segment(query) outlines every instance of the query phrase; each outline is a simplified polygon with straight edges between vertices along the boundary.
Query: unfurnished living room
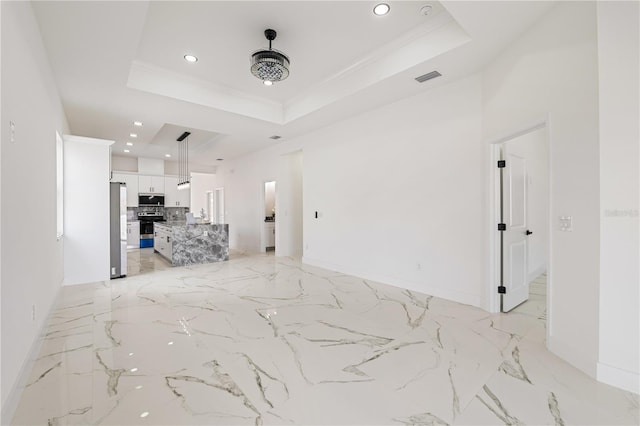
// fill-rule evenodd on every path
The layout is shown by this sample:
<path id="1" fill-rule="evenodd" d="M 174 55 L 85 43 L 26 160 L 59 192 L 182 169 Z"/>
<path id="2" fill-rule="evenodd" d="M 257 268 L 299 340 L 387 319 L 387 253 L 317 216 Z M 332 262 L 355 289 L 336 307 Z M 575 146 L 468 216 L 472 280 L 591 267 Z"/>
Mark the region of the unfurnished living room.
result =
<path id="1" fill-rule="evenodd" d="M 25 1 L 0 1 L 1 68 L 0 233 L 1 424 L 6 425 L 639 425 L 640 416 L 640 1 Z"/>

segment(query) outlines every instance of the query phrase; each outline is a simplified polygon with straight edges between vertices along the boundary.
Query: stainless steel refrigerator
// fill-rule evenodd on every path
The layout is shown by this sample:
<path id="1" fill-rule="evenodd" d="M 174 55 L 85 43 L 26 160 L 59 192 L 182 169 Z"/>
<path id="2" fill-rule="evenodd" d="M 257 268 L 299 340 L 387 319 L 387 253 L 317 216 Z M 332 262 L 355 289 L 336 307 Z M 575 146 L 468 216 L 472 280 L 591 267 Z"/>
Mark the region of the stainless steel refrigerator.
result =
<path id="1" fill-rule="evenodd" d="M 125 183 L 110 183 L 110 262 L 111 268 L 110 275 L 112 279 L 126 276 L 127 270 L 127 188 Z"/>

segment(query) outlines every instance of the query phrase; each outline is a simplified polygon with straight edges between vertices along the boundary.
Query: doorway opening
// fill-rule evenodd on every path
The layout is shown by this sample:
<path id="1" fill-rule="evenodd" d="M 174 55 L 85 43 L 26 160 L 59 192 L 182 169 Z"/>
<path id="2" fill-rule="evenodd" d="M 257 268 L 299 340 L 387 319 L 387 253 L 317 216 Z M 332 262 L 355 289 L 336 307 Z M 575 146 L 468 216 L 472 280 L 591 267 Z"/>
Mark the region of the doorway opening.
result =
<path id="1" fill-rule="evenodd" d="M 263 242 L 262 246 L 265 252 L 275 251 L 276 247 L 276 181 L 269 181 L 264 183 L 264 214 L 263 237 Z"/>
<path id="2" fill-rule="evenodd" d="M 221 188 L 216 188 L 212 191 L 207 192 L 207 214 L 212 224 L 225 224 L 225 210 L 224 191 L 224 187 L 219 187 Z"/>
<path id="3" fill-rule="evenodd" d="M 550 186 L 548 128 L 544 121 L 492 143 L 490 191 L 492 199 L 490 217 L 490 236 L 491 246 L 489 310 L 493 312 L 514 312 L 535 317 L 544 323 L 548 333 L 551 314 L 548 310 L 552 289 L 550 255 L 550 213 L 549 202 Z"/>

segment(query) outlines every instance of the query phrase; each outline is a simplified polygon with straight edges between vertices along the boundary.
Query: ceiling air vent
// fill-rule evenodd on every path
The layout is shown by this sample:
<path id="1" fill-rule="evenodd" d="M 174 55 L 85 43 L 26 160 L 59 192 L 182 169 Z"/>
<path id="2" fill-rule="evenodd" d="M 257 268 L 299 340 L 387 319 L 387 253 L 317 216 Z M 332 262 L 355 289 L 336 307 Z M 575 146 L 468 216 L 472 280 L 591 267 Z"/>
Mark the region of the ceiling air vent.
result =
<path id="1" fill-rule="evenodd" d="M 421 83 L 440 76 L 442 75 L 437 71 L 433 71 L 415 78 L 415 80 Z"/>
<path id="2" fill-rule="evenodd" d="M 270 137 L 268 137 L 270 138 L 268 139 L 277 140 L 282 138 L 283 137 L 278 135 L 274 135 Z"/>

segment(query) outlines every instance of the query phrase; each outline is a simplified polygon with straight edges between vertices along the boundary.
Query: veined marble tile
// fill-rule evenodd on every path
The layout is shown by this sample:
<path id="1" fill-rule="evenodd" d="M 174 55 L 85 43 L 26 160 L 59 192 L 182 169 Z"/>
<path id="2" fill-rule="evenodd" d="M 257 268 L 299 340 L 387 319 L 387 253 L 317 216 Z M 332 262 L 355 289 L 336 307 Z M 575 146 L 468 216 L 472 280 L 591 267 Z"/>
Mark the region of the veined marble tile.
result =
<path id="1" fill-rule="evenodd" d="M 282 424 L 288 421 L 293 424 L 324 425 L 347 425 L 402 424 L 402 419 L 409 417 L 414 413 L 420 411 L 421 407 L 396 395 L 393 391 L 374 382 L 348 382 L 346 383 L 324 383 L 299 390 L 294 397 L 281 406 L 276 412 L 282 420 L 273 421 L 268 424 Z M 376 400 L 380 403 L 371 403 Z"/>
<path id="2" fill-rule="evenodd" d="M 546 317 L 543 295 L 533 294 L 531 300 L 509 314 L 490 315 L 480 309 L 306 265 L 295 259 L 261 255 L 233 254 L 227 262 L 171 268 L 148 248 L 129 252 L 135 272 L 124 279 L 63 288 L 43 337 L 43 342 L 12 424 L 178 425 L 351 424 L 443 425 L 450 424 L 638 424 L 638 397 L 596 382 L 549 353 L 544 347 Z M 541 277 L 536 291 L 541 294 L 544 284 Z"/>

